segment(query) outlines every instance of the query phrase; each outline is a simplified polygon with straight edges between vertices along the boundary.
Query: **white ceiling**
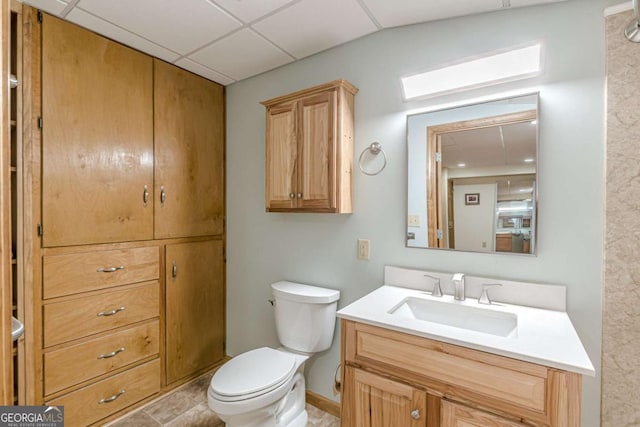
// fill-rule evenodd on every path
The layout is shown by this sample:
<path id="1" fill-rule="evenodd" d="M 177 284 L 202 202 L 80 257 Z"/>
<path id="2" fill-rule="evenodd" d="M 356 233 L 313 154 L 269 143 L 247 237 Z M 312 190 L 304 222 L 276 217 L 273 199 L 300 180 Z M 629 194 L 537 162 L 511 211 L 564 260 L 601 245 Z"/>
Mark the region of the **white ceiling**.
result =
<path id="1" fill-rule="evenodd" d="M 23 2 L 92 30 L 98 33 L 225 85 L 253 76 L 385 28 L 504 9 L 564 1 L 560 0 L 23 0 Z"/>

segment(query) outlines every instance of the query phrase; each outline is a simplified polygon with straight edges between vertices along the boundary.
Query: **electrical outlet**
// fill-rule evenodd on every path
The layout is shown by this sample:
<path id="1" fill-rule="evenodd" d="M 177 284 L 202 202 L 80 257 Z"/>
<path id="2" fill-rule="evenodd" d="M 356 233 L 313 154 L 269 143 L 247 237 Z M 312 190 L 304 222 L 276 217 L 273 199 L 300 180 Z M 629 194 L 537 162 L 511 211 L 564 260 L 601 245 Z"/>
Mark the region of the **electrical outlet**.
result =
<path id="1" fill-rule="evenodd" d="M 370 241 L 367 239 L 358 239 L 357 246 L 357 258 L 360 260 L 369 260 L 370 254 Z"/>
<path id="2" fill-rule="evenodd" d="M 420 216 L 418 215 L 408 215 L 408 226 L 411 227 L 420 227 Z"/>

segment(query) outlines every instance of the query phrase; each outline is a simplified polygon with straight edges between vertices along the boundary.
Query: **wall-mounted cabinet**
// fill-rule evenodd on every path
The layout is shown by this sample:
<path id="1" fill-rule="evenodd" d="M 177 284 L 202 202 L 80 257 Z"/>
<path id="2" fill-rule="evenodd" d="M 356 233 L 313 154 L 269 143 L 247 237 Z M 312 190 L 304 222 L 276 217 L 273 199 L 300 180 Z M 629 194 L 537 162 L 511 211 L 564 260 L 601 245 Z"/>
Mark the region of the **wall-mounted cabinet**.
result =
<path id="1" fill-rule="evenodd" d="M 307 212 L 352 213 L 352 173 L 353 165 L 354 97 L 358 89 L 342 79 L 332 82 L 262 102 L 266 109 L 266 211 L 271 212 Z"/>

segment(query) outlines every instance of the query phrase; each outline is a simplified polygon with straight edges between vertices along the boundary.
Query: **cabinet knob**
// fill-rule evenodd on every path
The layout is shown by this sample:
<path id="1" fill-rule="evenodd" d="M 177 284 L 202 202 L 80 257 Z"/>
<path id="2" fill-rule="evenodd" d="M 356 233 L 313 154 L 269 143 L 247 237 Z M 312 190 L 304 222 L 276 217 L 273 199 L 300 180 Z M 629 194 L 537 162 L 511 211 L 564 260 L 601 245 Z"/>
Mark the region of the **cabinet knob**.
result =
<path id="1" fill-rule="evenodd" d="M 149 186 L 145 185 L 143 191 L 143 206 L 146 207 L 147 207 L 148 202 L 149 198 L 149 194 L 148 187 Z"/>
<path id="2" fill-rule="evenodd" d="M 297 193 L 297 198 L 300 199 L 302 198 L 302 193 Z"/>
<path id="3" fill-rule="evenodd" d="M 292 200 L 293 199 L 295 198 L 295 194 L 294 193 L 290 193 L 289 196 Z"/>
<path id="4" fill-rule="evenodd" d="M 419 420 L 421 416 L 420 413 L 419 409 L 415 409 L 411 411 L 410 416 L 415 420 Z"/>
<path id="5" fill-rule="evenodd" d="M 172 277 L 174 280 L 177 276 L 177 266 L 176 261 L 173 261 L 172 266 Z"/>
<path id="6" fill-rule="evenodd" d="M 160 197 L 161 207 L 165 207 L 164 206 L 166 199 L 166 193 L 164 187 L 165 186 L 161 186 Z"/>

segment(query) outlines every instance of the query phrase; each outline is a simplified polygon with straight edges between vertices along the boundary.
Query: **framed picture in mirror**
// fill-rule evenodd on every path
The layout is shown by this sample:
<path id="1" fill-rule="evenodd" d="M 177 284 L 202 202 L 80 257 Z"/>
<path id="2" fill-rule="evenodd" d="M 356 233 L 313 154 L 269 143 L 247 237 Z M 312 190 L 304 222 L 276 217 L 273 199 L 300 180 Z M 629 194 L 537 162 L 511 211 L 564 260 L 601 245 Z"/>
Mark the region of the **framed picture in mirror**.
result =
<path id="1" fill-rule="evenodd" d="M 465 195 L 465 205 L 479 205 L 480 203 L 480 194 L 478 193 L 468 193 L 466 194 Z"/>

